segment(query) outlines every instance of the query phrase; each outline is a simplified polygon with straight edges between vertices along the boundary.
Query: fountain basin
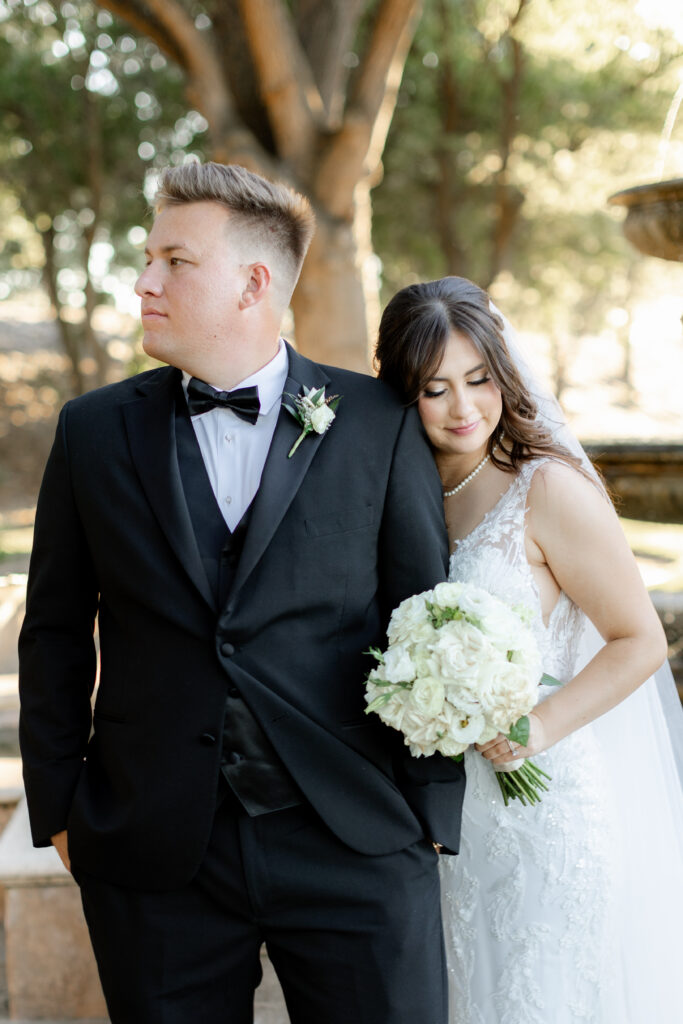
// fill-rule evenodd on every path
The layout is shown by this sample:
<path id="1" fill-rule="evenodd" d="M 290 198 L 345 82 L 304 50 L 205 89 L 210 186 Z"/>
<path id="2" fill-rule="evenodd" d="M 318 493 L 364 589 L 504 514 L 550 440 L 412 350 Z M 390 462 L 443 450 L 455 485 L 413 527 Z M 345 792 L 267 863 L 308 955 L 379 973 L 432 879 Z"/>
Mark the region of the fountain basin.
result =
<path id="1" fill-rule="evenodd" d="M 624 234 L 637 249 L 645 254 L 672 261 L 683 261 L 683 178 L 675 179 L 637 186 L 619 192 L 609 197 L 609 204 L 627 207 L 627 215 L 623 225 Z"/>

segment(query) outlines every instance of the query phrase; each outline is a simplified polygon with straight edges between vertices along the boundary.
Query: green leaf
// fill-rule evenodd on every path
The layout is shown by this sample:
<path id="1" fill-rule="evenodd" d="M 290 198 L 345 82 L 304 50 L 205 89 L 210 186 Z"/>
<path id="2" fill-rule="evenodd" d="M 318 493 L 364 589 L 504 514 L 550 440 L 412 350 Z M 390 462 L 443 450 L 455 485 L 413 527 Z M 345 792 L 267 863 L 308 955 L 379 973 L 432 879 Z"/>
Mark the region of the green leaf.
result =
<path id="1" fill-rule="evenodd" d="M 289 404 L 283 402 L 282 404 L 285 409 L 300 423 L 302 422 L 298 410 Z"/>
<path id="2" fill-rule="evenodd" d="M 507 734 L 505 734 L 507 738 L 513 742 L 518 743 L 524 746 L 528 743 L 530 728 L 528 716 L 523 716 L 515 723 Z"/>
<path id="3" fill-rule="evenodd" d="M 324 391 L 325 391 L 324 387 L 323 387 L 313 393 L 309 393 L 309 397 L 313 404 L 317 404 L 324 395 Z"/>
<path id="4" fill-rule="evenodd" d="M 364 713 L 367 714 L 378 711 L 380 709 L 390 701 L 393 695 L 393 691 L 389 693 L 384 693 L 379 695 L 369 704 L 367 706 Z"/>
<path id="5" fill-rule="evenodd" d="M 372 646 L 367 650 L 362 652 L 363 654 L 373 656 L 380 664 L 384 664 L 384 655 L 380 648 Z"/>
<path id="6" fill-rule="evenodd" d="M 556 686 L 560 686 L 563 684 L 554 677 L 544 672 L 538 685 Z"/>
<path id="7" fill-rule="evenodd" d="M 327 403 L 330 409 L 334 412 L 337 408 L 343 396 L 333 396 Z"/>

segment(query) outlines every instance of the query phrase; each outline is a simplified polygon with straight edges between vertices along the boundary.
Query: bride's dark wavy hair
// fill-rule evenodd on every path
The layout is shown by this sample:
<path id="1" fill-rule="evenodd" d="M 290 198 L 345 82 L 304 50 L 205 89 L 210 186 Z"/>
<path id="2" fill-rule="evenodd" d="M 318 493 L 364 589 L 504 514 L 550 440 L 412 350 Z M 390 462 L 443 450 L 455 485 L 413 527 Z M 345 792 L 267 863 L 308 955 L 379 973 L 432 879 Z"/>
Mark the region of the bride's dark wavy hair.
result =
<path id="1" fill-rule="evenodd" d="M 467 279 L 451 276 L 405 287 L 390 300 L 382 316 L 374 360 L 379 378 L 387 382 L 403 395 L 406 404 L 415 404 L 430 380 L 435 377 L 442 362 L 447 341 L 453 330 L 466 334 L 483 358 L 492 379 L 502 394 L 502 412 L 498 425 L 487 442 L 492 462 L 504 471 L 516 471 L 522 463 L 540 455 L 551 456 L 575 467 L 588 476 L 577 457 L 553 439 L 549 430 L 537 419 L 537 406 L 510 356 L 503 334 L 503 320 L 491 309 L 487 293 Z"/>

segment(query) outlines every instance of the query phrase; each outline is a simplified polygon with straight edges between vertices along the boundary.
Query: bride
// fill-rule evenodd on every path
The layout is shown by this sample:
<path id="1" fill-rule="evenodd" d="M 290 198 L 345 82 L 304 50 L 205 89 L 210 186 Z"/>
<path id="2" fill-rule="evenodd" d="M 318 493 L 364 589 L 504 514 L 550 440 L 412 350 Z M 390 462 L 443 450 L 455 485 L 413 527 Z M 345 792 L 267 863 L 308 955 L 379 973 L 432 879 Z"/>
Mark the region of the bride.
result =
<path id="1" fill-rule="evenodd" d="M 376 357 L 380 376 L 417 404 L 442 477 L 445 513 L 451 546 L 450 579 L 474 582 L 502 598 L 530 608 L 545 671 L 564 685 L 540 687 L 526 747 L 500 736 L 465 755 L 468 780 L 459 857 L 441 857 L 444 927 L 448 958 L 452 1024 L 672 1024 L 681 1019 L 678 993 L 678 931 L 683 919 L 683 801 L 668 726 L 680 725 L 681 713 L 669 671 L 664 680 L 669 706 L 665 716 L 654 673 L 667 655 L 663 631 L 601 481 L 563 419 L 555 400 L 540 392 L 486 293 L 465 279 L 452 277 L 403 289 L 391 300 L 382 317 Z M 553 780 L 539 805 L 504 804 L 493 770 L 509 770 L 529 755 Z"/>

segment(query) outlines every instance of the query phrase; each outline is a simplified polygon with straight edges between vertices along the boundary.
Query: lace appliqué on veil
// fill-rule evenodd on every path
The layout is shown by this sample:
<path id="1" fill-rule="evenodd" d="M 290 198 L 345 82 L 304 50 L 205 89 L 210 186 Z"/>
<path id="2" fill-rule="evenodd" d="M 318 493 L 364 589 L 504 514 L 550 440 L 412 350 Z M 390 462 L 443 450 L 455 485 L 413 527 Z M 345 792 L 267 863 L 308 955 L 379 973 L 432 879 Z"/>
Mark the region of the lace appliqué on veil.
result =
<path id="1" fill-rule="evenodd" d="M 444 924 L 449 965 L 450 1024 L 605 1024 L 601 1015 L 602 986 L 609 973 L 609 928 L 615 848 L 611 838 L 609 805 L 600 789 L 600 753 L 587 726 L 534 759 L 552 778 L 549 791 L 535 808 L 514 803 L 505 808 L 492 768 L 474 749 L 466 751 L 467 787 L 463 815 L 463 840 L 460 855 L 441 859 Z M 570 680 L 584 623 L 582 611 L 562 592 L 546 626 L 543 622 L 539 592 L 526 557 L 524 539 L 527 495 L 533 474 L 547 459 L 526 463 L 498 503 L 468 536 L 458 543 L 451 559 L 449 579 L 476 583 L 508 602 L 524 604 L 533 612 L 533 627 L 542 655 L 544 670 L 563 682 Z M 539 701 L 553 692 L 551 687 L 539 687 Z"/>

